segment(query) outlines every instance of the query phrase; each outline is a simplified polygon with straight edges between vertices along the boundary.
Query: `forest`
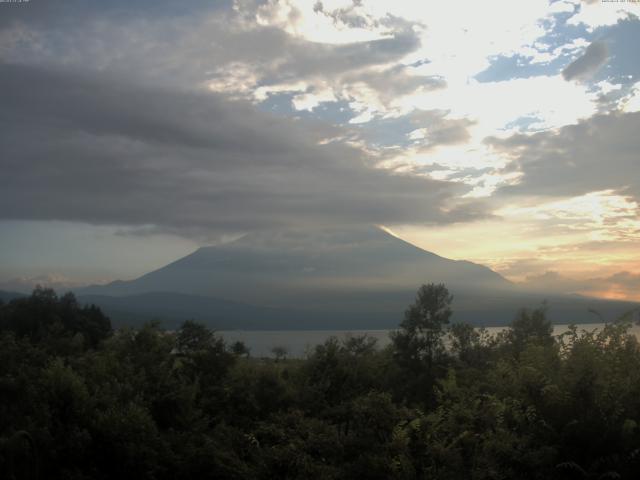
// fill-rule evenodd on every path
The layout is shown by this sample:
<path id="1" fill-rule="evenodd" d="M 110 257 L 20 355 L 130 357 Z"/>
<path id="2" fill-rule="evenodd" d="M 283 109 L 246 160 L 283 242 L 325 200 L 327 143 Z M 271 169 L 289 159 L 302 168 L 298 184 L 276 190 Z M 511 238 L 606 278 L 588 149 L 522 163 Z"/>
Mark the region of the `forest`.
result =
<path id="1" fill-rule="evenodd" d="M 37 288 L 30 296 L 0 304 L 0 471 L 5 479 L 447 479 L 634 479 L 640 474 L 640 350 L 629 315 L 589 333 L 572 326 L 561 336 L 554 336 L 545 308 L 515 312 L 512 324 L 496 336 L 450 319 L 455 302 L 444 285 L 428 284 L 419 288 L 414 303 L 408 306 L 388 347 L 378 348 L 374 339 L 366 336 L 331 338 L 302 358 L 254 358 L 243 343 L 229 344 L 204 325 L 187 320 L 175 331 L 166 331 L 156 321 L 139 328 L 114 328 L 98 307 L 81 305 L 71 293 L 60 296 L 50 289 Z"/>

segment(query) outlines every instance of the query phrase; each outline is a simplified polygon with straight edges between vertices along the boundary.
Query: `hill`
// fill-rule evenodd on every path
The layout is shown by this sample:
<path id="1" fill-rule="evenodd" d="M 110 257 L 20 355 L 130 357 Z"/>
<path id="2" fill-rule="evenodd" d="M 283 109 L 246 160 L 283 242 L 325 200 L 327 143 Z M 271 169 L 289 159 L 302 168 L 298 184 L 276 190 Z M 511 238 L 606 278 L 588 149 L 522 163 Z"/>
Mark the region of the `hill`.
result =
<path id="1" fill-rule="evenodd" d="M 6 303 L 16 298 L 20 298 L 25 297 L 25 294 L 16 292 L 6 291 L 0 290 L 0 301 Z"/>

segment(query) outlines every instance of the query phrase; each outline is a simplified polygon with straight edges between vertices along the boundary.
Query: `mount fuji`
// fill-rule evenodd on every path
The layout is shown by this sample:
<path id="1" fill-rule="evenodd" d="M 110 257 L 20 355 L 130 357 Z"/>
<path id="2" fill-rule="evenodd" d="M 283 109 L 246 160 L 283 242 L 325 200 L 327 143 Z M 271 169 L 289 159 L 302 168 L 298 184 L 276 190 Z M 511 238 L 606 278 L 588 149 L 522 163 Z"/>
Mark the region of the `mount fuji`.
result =
<path id="1" fill-rule="evenodd" d="M 475 324 L 496 325 L 508 323 L 520 307 L 536 307 L 545 299 L 551 307 L 550 313 L 561 323 L 589 321 L 587 309 L 595 309 L 606 314 L 619 315 L 634 305 L 574 296 L 551 296 L 525 292 L 489 268 L 472 262 L 447 259 L 419 248 L 377 227 L 356 227 L 339 229 L 296 229 L 251 233 L 229 243 L 202 248 L 163 267 L 130 281 L 117 281 L 106 285 L 86 287 L 77 291 L 81 301 L 99 304 L 118 324 L 158 317 L 169 325 L 188 318 L 195 318 L 216 328 L 231 329 L 318 329 L 393 328 L 400 322 L 404 310 L 411 301 L 418 287 L 426 283 L 444 283 L 454 295 L 454 320 L 464 320 Z"/>

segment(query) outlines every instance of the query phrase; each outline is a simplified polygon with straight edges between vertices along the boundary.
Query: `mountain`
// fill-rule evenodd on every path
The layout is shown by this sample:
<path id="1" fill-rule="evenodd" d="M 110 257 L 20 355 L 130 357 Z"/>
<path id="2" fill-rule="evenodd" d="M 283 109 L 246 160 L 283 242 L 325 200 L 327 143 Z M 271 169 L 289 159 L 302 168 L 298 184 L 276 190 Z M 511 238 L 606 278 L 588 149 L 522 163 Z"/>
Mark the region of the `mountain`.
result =
<path id="1" fill-rule="evenodd" d="M 378 228 L 349 228 L 351 229 L 269 231 L 250 234 L 224 245 L 204 247 L 174 262 L 131 281 L 122 281 L 76 290 L 81 300 L 98 304 L 114 318 L 127 322 L 134 318 L 160 318 L 171 324 L 186 318 L 200 319 L 218 328 L 267 329 L 281 328 L 322 329 L 351 328 L 390 328 L 397 325 L 419 286 L 429 282 L 445 283 L 454 296 L 454 319 L 468 321 L 476 324 L 495 325 L 508 323 L 520 307 L 536 307 L 545 299 L 549 302 L 552 315 L 561 323 L 595 320 L 586 313 L 589 308 L 596 309 L 606 316 L 619 315 L 634 305 L 572 296 L 551 296 L 520 291 L 510 282 L 487 267 L 466 261 L 450 260 L 419 248 Z"/>
<path id="2" fill-rule="evenodd" d="M 118 281 L 107 285 L 85 288 L 82 292 L 112 295 L 126 295 L 159 291 L 212 296 L 237 301 L 284 307 L 299 303 L 303 297 L 305 305 L 326 293 L 333 295 L 344 293 L 403 290 L 409 287 L 414 290 L 420 284 L 432 281 L 454 286 L 497 289 L 511 288 L 510 282 L 488 268 L 471 262 L 450 260 L 419 248 L 377 228 L 353 228 L 348 230 L 331 231 L 301 230 L 273 231 L 251 234 L 224 245 L 201 248 L 181 259 L 132 281 Z"/>
<path id="3" fill-rule="evenodd" d="M 25 294 L 11 291 L 8 291 L 0 290 L 0 301 L 6 303 L 7 303 L 12 300 L 17 298 L 21 298 L 26 296 Z"/>
<path id="4" fill-rule="evenodd" d="M 305 330 L 326 329 L 337 330 L 345 328 L 356 329 L 378 329 L 389 328 L 397 324 L 397 313 L 365 311 L 332 312 L 329 316 L 324 310 L 283 309 L 259 306 L 229 301 L 217 298 L 166 292 L 154 292 L 126 296 L 80 295 L 78 298 L 81 303 L 98 305 L 111 319 L 114 327 L 129 326 L 138 326 L 149 320 L 160 320 L 165 328 L 176 329 L 185 319 L 196 319 L 218 330 Z M 394 321 L 388 321 L 394 316 Z"/>

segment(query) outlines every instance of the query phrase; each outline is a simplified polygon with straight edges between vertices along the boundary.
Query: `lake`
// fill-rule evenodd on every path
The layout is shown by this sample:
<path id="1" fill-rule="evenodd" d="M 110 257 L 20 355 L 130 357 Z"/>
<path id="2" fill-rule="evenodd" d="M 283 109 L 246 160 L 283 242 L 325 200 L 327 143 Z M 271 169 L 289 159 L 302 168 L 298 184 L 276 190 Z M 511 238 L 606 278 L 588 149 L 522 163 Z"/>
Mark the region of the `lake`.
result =
<path id="1" fill-rule="evenodd" d="M 389 333 L 393 330 L 317 330 L 307 331 L 301 330 L 259 331 L 248 331 L 234 330 L 232 331 L 218 331 L 217 333 L 223 336 L 226 342 L 231 343 L 239 340 L 245 343 L 253 357 L 273 357 L 271 350 L 275 347 L 284 347 L 287 351 L 289 357 L 302 358 L 316 346 L 325 342 L 329 337 L 334 336 L 342 339 L 349 335 L 357 336 L 366 335 L 377 339 L 378 348 L 382 348 L 390 343 Z M 579 330 L 587 330 L 602 329 L 605 324 L 599 323 L 591 324 L 577 324 Z M 554 335 L 559 335 L 568 330 L 568 325 L 554 325 Z M 491 334 L 496 334 L 507 327 L 488 327 L 487 331 Z M 630 331 L 640 338 L 640 326 L 634 325 Z"/>

